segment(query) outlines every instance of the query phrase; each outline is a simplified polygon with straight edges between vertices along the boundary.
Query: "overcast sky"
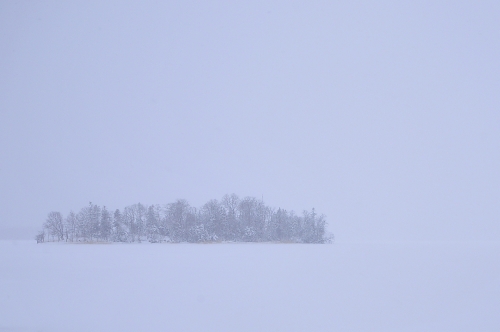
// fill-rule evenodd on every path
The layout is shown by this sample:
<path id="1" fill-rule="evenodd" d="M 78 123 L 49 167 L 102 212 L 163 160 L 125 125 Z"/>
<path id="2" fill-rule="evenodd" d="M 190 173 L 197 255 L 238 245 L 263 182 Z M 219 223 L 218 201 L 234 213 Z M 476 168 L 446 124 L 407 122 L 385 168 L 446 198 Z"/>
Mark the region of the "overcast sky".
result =
<path id="1" fill-rule="evenodd" d="M 140 1 L 0 2 L 0 236 L 34 235 L 52 209 L 66 214 L 91 202 L 114 209 L 139 202 L 144 204 L 167 203 L 183 197 L 195 206 L 228 193 L 263 198 L 267 205 L 300 211 L 314 207 L 326 216 L 337 241 L 496 240 L 500 237 L 500 6 L 498 1 L 346 1 Z"/>

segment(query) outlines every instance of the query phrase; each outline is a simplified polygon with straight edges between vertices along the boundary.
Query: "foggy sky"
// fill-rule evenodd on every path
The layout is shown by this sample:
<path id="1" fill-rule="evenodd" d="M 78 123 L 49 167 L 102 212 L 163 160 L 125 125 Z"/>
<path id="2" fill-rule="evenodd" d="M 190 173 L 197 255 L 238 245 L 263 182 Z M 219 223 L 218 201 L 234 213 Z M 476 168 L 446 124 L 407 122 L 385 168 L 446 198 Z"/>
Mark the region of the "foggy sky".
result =
<path id="1" fill-rule="evenodd" d="M 145 204 L 166 203 L 185 197 L 194 207 L 228 193 L 262 198 L 269 205 L 300 211 L 313 208 L 325 214 L 337 241 L 497 240 L 500 234 L 500 64 L 500 6 L 497 1 L 380 1 L 227 2 L 205 1 L 130 2 L 114 1 L 29 2 L 3 1 L 0 7 L 0 238 L 16 233 L 32 238 L 52 209 L 66 214 L 91 202 L 114 209 L 138 202 Z"/>

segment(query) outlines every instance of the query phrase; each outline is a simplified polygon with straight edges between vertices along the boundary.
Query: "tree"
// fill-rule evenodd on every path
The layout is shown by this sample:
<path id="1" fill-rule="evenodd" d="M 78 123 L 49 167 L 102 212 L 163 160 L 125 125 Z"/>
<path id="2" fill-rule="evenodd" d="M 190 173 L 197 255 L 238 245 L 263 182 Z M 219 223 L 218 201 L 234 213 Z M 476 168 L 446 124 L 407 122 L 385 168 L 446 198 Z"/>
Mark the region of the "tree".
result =
<path id="1" fill-rule="evenodd" d="M 277 211 L 271 212 L 271 216 L 267 225 L 266 233 L 269 241 L 286 241 L 288 242 L 291 241 L 290 236 L 290 228 L 288 215 L 286 210 L 279 208 Z"/>
<path id="2" fill-rule="evenodd" d="M 135 210 L 135 215 L 136 219 L 135 223 L 137 228 L 137 233 L 138 241 L 140 241 L 142 236 L 145 236 L 146 230 L 147 206 L 140 204 L 142 203 L 139 203 L 132 206 Z"/>
<path id="3" fill-rule="evenodd" d="M 122 213 L 118 208 L 112 216 L 105 206 L 101 208 L 91 202 L 76 214 L 72 212 L 64 219 L 59 212 L 50 212 L 44 224 L 44 231 L 35 237 L 39 243 L 46 239 L 45 231 L 53 240 L 80 241 L 109 240 L 118 242 L 147 240 L 154 243 L 163 241 L 180 242 L 243 241 L 255 242 L 262 241 L 272 241 L 306 243 L 327 243 L 333 241 L 333 234 L 326 234 L 326 217 L 322 215 L 318 216 L 314 208 L 310 211 L 306 211 L 300 216 L 280 208 L 276 210 L 265 205 L 263 201 L 250 196 L 240 200 L 236 194 L 224 196 L 221 201 L 211 200 L 204 204 L 199 211 L 184 200 L 180 199 L 163 207 L 159 205 L 146 206 L 139 203 L 125 207 Z"/>
<path id="4" fill-rule="evenodd" d="M 84 241 L 90 240 L 91 241 L 98 238 L 100 234 L 100 208 L 96 205 L 92 204 L 90 201 L 88 206 L 81 209 L 79 213 L 76 215 L 77 223 L 77 231 L 78 237 L 82 237 Z"/>
<path id="5" fill-rule="evenodd" d="M 53 237 L 57 237 L 58 242 L 64 238 L 64 232 L 63 219 L 61 214 L 62 213 L 53 211 L 49 213 L 44 226 Z"/>
<path id="6" fill-rule="evenodd" d="M 100 238 L 107 241 L 110 237 L 112 229 L 111 218 L 110 214 L 106 208 L 105 206 L 104 206 L 101 212 L 100 227 Z"/>
<path id="7" fill-rule="evenodd" d="M 160 213 L 161 209 L 159 205 L 152 205 L 148 207 L 146 219 L 146 232 L 147 238 L 149 242 L 154 243 L 161 242 L 163 238 L 161 228 L 161 217 Z"/>
<path id="8" fill-rule="evenodd" d="M 221 234 L 223 240 L 229 240 L 238 241 L 241 237 L 241 231 L 238 222 L 238 208 L 240 201 L 239 197 L 234 193 L 230 195 L 226 195 L 222 198 L 221 205 L 223 212 L 223 225 Z"/>
<path id="9" fill-rule="evenodd" d="M 46 231 L 43 230 L 39 231 L 35 238 L 37 242 L 37 244 L 39 243 L 43 243 L 45 240 L 45 232 Z"/>
<path id="10" fill-rule="evenodd" d="M 242 200 L 241 200 L 238 206 L 240 225 L 242 231 L 243 229 L 243 240 L 246 241 L 254 242 L 258 240 L 259 231 L 261 227 L 259 217 L 260 217 L 258 209 L 259 202 L 253 197 L 246 197 Z"/>
<path id="11" fill-rule="evenodd" d="M 76 236 L 79 240 L 82 239 L 86 242 L 90 235 L 90 231 L 88 225 L 88 224 L 90 220 L 90 209 L 88 206 L 81 209 L 76 216 Z"/>
<path id="12" fill-rule="evenodd" d="M 76 235 L 77 223 L 77 219 L 75 214 L 72 210 L 65 219 L 65 231 L 66 241 L 70 240 L 72 243 L 75 239 Z"/>
<path id="13" fill-rule="evenodd" d="M 122 218 L 123 223 L 127 237 L 127 241 L 130 242 L 134 242 L 135 238 L 137 234 L 137 228 L 135 224 L 135 210 L 130 206 L 126 206 L 123 211 Z"/>
<path id="14" fill-rule="evenodd" d="M 309 211 L 304 210 L 302 219 L 301 236 L 302 241 L 306 243 L 314 243 L 314 220 L 315 216 L 314 209 L 313 209 L 311 214 Z"/>
<path id="15" fill-rule="evenodd" d="M 143 205 L 139 203 L 125 207 L 123 214 L 123 221 L 124 225 L 128 228 L 128 233 L 129 241 L 133 242 L 136 241 L 141 241 L 141 236 L 145 235 L 146 214 L 147 208 Z"/>
<path id="16" fill-rule="evenodd" d="M 180 199 L 173 203 L 167 204 L 166 214 L 167 222 L 169 227 L 170 239 L 175 242 L 180 242 L 187 241 L 189 237 L 188 231 L 190 222 L 192 221 L 191 214 L 193 214 L 193 211 L 189 204 L 186 200 Z"/>
<path id="17" fill-rule="evenodd" d="M 125 242 L 127 238 L 127 235 L 123 227 L 122 213 L 121 213 L 119 209 L 116 209 L 113 216 L 113 222 L 112 237 L 113 241 L 118 242 Z"/>
<path id="18" fill-rule="evenodd" d="M 212 241 L 216 240 L 220 238 L 222 239 L 224 235 L 224 209 L 217 200 L 213 199 L 208 202 L 202 207 L 200 212 L 198 230 L 198 234 L 203 234 L 202 237 L 203 237 L 202 241 Z"/>
<path id="19" fill-rule="evenodd" d="M 314 237 L 315 243 L 323 243 L 328 240 L 326 237 L 325 233 L 326 223 L 326 218 L 324 215 L 320 215 L 315 221 L 315 230 Z"/>
<path id="20" fill-rule="evenodd" d="M 99 238 L 101 233 L 100 228 L 100 220 L 101 208 L 98 206 L 91 203 L 90 204 L 89 208 L 90 206 L 89 223 L 88 223 L 90 234 L 91 240 L 93 239 L 91 238 L 97 239 Z"/>

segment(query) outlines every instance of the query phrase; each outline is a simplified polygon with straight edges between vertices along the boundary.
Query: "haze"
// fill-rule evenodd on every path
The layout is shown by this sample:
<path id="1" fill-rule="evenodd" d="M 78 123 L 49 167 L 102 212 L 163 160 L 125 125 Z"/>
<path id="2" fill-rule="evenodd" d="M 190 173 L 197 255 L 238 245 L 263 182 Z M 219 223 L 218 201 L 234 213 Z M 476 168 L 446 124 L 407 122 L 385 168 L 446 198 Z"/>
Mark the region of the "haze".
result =
<path id="1" fill-rule="evenodd" d="M 500 157 L 499 69 L 500 7 L 496 1 L 338 2 L 136 2 L 31 2 L 5 1 L 0 3 L 0 237 L 32 239 L 50 211 L 74 212 L 91 202 L 113 209 L 136 203 L 161 204 L 185 197 L 194 207 L 229 193 L 263 198 L 267 205 L 299 211 L 314 208 L 325 215 L 337 241 L 490 241 L 499 239 Z"/>

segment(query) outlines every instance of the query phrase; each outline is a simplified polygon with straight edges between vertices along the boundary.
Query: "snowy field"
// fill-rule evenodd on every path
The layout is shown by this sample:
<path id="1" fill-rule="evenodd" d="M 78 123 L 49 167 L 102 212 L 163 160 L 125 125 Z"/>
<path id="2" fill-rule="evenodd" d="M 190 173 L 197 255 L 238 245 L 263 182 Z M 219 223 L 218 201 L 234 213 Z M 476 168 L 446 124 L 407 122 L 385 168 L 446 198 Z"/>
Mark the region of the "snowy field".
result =
<path id="1" fill-rule="evenodd" d="M 500 331 L 500 245 L 496 243 L 439 243 L 373 244 L 336 243 L 332 245 L 266 244 L 64 244 L 2 241 L 0 245 L 0 331 Z"/>

